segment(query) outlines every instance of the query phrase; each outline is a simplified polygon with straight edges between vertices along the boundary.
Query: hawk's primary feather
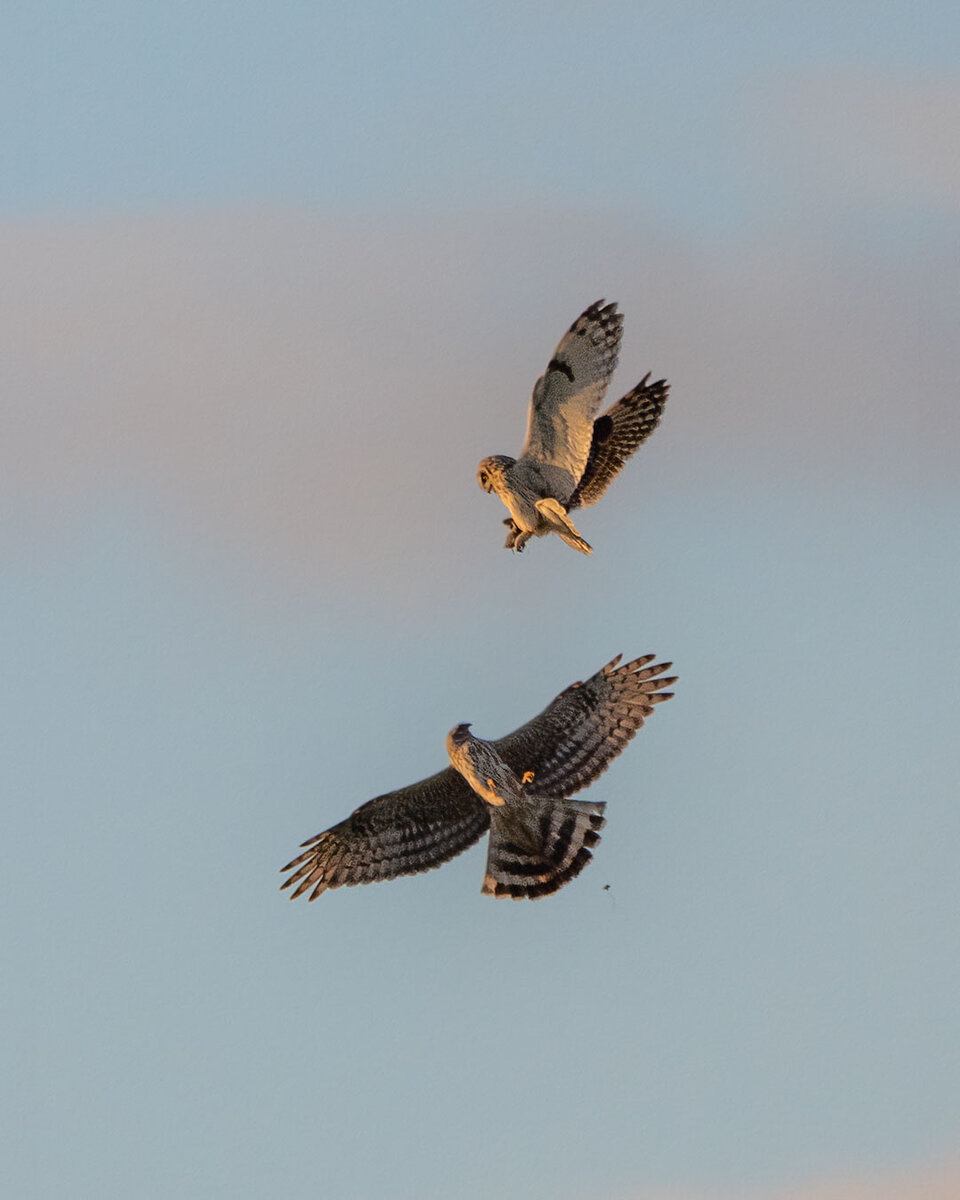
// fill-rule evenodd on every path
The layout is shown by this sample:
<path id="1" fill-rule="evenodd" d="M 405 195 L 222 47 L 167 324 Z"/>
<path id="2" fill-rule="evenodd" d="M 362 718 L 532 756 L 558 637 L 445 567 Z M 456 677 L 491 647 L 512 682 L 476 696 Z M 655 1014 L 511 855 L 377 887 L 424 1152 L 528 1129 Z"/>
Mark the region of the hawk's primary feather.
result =
<path id="1" fill-rule="evenodd" d="M 343 821 L 302 844 L 305 851 L 281 869 L 290 874 L 281 887 L 293 887 L 291 899 L 309 891 L 311 901 L 329 888 L 372 882 L 420 872 L 442 864 L 478 840 L 489 829 L 491 810 L 452 766 L 426 779 L 366 802 Z M 562 801 L 594 781 L 632 738 L 656 704 L 669 698 L 674 677 L 664 677 L 671 663 L 651 665 L 653 654 L 620 666 L 619 656 L 586 681 L 575 683 L 559 694 L 540 714 L 504 738 L 488 743 L 519 779 L 532 774 L 526 793 L 534 801 Z M 558 871 L 565 882 L 574 876 L 562 860 Z"/>

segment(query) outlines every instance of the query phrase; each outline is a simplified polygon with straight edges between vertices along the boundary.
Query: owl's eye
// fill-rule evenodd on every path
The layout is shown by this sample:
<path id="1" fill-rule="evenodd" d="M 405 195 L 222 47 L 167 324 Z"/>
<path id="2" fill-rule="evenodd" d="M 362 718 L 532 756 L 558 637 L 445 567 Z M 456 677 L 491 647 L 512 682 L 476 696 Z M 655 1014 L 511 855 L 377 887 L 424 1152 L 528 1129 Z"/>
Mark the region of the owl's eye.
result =
<path id="1" fill-rule="evenodd" d="M 488 484 L 488 476 L 486 471 L 480 472 L 480 483 L 482 487 L 486 488 Z"/>

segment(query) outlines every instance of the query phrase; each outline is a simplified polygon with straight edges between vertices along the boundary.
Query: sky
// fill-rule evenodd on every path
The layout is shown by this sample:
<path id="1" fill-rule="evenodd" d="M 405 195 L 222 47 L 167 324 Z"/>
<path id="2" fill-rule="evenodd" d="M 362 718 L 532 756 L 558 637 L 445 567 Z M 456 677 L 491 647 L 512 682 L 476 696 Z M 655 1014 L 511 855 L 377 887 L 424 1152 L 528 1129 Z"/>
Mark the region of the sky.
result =
<path id="1" fill-rule="evenodd" d="M 4 948 L 1 1095 L 9 1193 L 22 1197 L 261 1197 L 294 1190 L 363 1199 L 498 1195 L 534 1200 L 946 1200 L 960 1193 L 960 815 L 957 378 L 960 373 L 960 10 L 948 4 L 638 3 L 107 4 L 11 8 L 0 57 L 0 259 L 0 663 L 6 832 L 0 852 Z M 588 871 L 545 902 L 509 904 L 482 898 L 483 848 L 423 876 L 288 904 L 277 869 L 311 836 L 371 797 L 440 769 L 454 723 L 500 737 L 619 652 L 673 659 L 678 687 L 588 796 L 608 803 L 605 834 Z M 529 391 L 564 328 L 599 296 L 618 300 L 626 317 L 616 395 L 649 371 L 672 382 L 663 424 L 579 528 L 595 549 L 589 560 L 552 538 L 504 551 L 501 505 L 475 485 L 478 459 L 520 449 Z"/>

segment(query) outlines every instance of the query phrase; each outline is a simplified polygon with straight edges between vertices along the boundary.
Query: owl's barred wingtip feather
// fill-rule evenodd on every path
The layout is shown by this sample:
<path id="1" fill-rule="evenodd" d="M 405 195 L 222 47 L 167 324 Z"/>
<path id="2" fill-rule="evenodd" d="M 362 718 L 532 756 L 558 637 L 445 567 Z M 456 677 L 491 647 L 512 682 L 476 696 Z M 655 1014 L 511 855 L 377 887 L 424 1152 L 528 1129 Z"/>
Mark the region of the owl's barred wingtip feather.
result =
<path id="1" fill-rule="evenodd" d="M 650 371 L 634 388 L 595 419 L 589 454 L 576 487 L 569 501 L 568 510 L 591 506 L 599 501 L 637 449 L 646 441 L 659 425 L 669 393 L 669 384 L 664 378 L 650 384 Z"/>

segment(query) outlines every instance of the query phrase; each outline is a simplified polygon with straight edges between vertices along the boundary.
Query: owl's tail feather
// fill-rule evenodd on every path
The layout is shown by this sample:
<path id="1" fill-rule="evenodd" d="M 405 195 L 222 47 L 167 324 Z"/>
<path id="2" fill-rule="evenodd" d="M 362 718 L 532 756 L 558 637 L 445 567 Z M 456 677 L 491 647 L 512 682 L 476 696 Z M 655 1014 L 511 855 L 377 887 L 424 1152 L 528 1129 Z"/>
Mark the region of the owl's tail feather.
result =
<path id="1" fill-rule="evenodd" d="M 526 798 L 519 804 L 490 809 L 491 828 L 486 872 L 482 892 L 499 898 L 534 899 L 554 893 L 580 873 L 592 858 L 591 850 L 600 840 L 600 831 L 605 824 L 603 802 L 564 800 L 558 801 Z"/>
<path id="2" fill-rule="evenodd" d="M 571 547 L 586 555 L 592 554 L 592 547 L 583 539 L 574 526 L 563 506 L 554 498 L 549 497 L 536 501 L 535 507 L 538 511 L 553 528 L 556 533 Z"/>
<path id="3" fill-rule="evenodd" d="M 570 534 L 563 531 L 558 531 L 559 535 L 566 544 L 586 555 L 592 555 L 592 547 L 578 533 Z"/>

